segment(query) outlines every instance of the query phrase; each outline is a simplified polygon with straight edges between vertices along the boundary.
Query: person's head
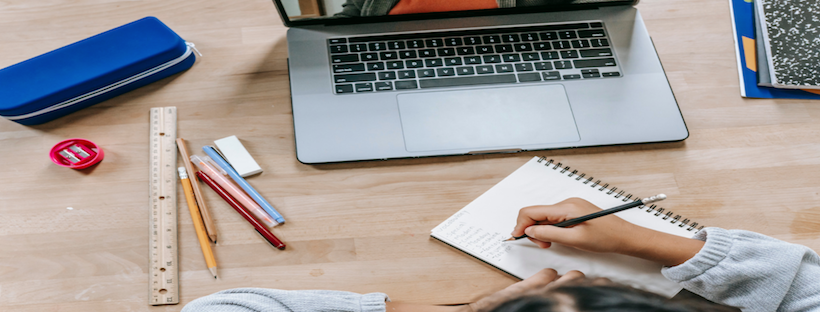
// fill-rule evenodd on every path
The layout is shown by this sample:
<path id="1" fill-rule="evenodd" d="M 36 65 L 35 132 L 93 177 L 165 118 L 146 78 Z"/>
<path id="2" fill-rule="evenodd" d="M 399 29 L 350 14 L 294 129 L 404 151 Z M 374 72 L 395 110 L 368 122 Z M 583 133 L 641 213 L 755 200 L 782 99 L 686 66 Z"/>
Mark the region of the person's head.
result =
<path id="1" fill-rule="evenodd" d="M 740 311 L 737 309 L 720 305 L 701 299 L 687 299 L 681 300 L 669 299 L 653 293 L 610 282 L 606 283 L 594 282 L 580 282 L 554 288 L 544 293 L 526 295 L 503 303 L 496 307 L 491 312 L 626 312 L 654 311 L 659 312 L 693 312 L 712 311 L 719 312 Z"/>

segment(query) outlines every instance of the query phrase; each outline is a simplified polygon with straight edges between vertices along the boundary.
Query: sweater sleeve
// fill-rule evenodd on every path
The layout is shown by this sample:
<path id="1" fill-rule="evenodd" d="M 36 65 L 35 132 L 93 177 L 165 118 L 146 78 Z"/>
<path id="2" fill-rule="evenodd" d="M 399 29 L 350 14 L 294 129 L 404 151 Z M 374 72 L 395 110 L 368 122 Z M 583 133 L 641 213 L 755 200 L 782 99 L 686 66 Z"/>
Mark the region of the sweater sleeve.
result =
<path id="1" fill-rule="evenodd" d="M 211 312 L 254 312 L 258 311 L 273 312 L 302 312 L 323 311 L 346 312 L 385 312 L 385 301 L 389 301 L 388 295 L 381 293 L 358 294 L 350 292 L 322 290 L 306 290 L 290 291 L 273 289 L 253 288 L 238 288 L 218 292 L 195 300 L 187 304 L 181 311 L 186 312 L 200 311 Z"/>
<path id="2" fill-rule="evenodd" d="M 740 308 L 743 311 L 820 311 L 820 270 L 820 256 L 806 246 L 788 243 L 757 233 L 740 230 L 728 230 L 717 228 L 706 228 L 698 233 L 694 238 L 706 241 L 704 247 L 692 258 L 684 263 L 674 267 L 667 267 L 662 270 L 663 275 L 671 280 L 679 283 L 686 289 L 712 301 Z"/>

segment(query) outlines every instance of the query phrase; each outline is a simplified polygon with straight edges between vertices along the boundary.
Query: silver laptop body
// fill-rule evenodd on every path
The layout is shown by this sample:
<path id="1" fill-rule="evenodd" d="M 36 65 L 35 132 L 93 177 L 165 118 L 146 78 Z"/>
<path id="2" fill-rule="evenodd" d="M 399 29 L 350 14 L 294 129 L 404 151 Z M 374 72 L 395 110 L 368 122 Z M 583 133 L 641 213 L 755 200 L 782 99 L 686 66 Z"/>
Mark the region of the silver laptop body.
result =
<path id="1" fill-rule="evenodd" d="M 274 0 L 289 29 L 287 34 L 290 82 L 297 157 L 303 164 L 448 155 L 479 154 L 622 144 L 679 141 L 688 138 L 687 129 L 652 42 L 634 3 L 593 7 L 567 6 L 567 10 L 526 13 L 505 11 L 501 14 L 441 18 L 441 14 L 424 14 L 399 17 L 407 20 L 390 20 L 393 16 L 377 18 L 326 18 L 290 19 L 281 0 Z M 410 45 L 424 43 L 430 45 L 411 51 Z M 502 41 L 496 42 L 492 34 L 498 32 Z M 553 38 L 555 30 L 563 38 Z"/>

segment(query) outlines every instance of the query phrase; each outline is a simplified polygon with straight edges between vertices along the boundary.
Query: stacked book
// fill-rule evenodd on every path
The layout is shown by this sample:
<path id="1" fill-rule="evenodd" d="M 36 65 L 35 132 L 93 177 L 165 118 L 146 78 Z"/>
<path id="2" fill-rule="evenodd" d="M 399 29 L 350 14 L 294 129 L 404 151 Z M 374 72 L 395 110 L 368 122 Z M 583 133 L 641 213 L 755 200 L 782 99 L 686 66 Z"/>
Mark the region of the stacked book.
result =
<path id="1" fill-rule="evenodd" d="M 730 0 L 734 29 L 742 96 L 756 98 L 785 98 L 820 99 L 820 2 L 813 0 Z"/>

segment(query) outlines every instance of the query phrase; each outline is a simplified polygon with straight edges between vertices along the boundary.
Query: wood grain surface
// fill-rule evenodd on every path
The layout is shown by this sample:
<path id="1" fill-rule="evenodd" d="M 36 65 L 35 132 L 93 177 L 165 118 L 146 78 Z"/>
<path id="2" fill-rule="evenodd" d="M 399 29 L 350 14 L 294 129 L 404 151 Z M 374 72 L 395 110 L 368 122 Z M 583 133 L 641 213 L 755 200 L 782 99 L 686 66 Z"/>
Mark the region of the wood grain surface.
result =
<path id="1" fill-rule="evenodd" d="M 395 301 L 434 303 L 464 303 L 505 287 L 516 280 L 428 237 L 431 229 L 535 155 L 553 158 L 623 189 L 644 195 L 662 192 L 670 196 L 663 206 L 706 225 L 751 230 L 820 250 L 820 101 L 742 99 L 739 90 L 728 1 L 706 0 L 642 0 L 639 7 L 660 56 L 692 136 L 678 143 L 576 149 L 482 156 L 446 157 L 318 165 L 302 165 L 295 157 L 287 65 L 286 32 L 270 0 L 213 1 L 141 0 L 6 0 L 0 2 L 0 68 L 146 16 L 156 16 L 205 54 L 190 70 L 49 123 L 31 127 L 0 119 L 0 311 L 176 311 L 191 300 L 220 290 L 237 287 L 263 287 L 287 289 L 330 289 L 360 292 L 385 292 Z M 265 172 L 248 180 L 289 220 L 273 232 L 289 245 L 281 252 L 267 245 L 248 223 L 208 188 L 204 192 L 220 238 L 214 249 L 221 277 L 216 281 L 207 271 L 189 215 L 180 212 L 181 305 L 154 307 L 147 306 L 148 239 L 147 224 L 148 108 L 173 105 L 179 108 L 179 136 L 187 140 L 192 153 L 222 137 L 237 135 Z M 90 139 L 105 149 L 105 161 L 85 171 L 56 167 L 48 158 L 49 147 L 61 140 L 76 137 Z M 180 208 L 186 207 L 179 187 Z"/>

